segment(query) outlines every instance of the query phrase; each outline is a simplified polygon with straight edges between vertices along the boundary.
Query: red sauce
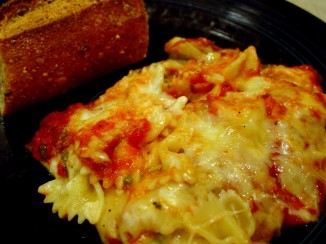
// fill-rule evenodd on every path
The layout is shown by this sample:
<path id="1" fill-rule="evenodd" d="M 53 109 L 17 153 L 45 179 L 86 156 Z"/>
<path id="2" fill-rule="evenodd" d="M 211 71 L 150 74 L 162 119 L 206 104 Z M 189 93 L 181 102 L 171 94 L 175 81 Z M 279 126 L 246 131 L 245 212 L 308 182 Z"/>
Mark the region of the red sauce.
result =
<path id="1" fill-rule="evenodd" d="M 310 65 L 309 65 L 303 64 L 305 65 L 296 66 L 296 68 L 300 69 L 306 72 L 310 72 L 310 74 L 309 78 L 311 82 L 312 83 L 316 86 L 314 87 L 318 87 L 321 85 L 319 85 L 321 81 L 321 79 L 317 71 Z"/>
<path id="2" fill-rule="evenodd" d="M 317 215 L 317 210 L 315 209 L 307 208 L 306 210 L 312 215 Z"/>
<path id="3" fill-rule="evenodd" d="M 209 83 L 207 82 L 205 83 L 197 83 L 190 86 L 192 92 L 198 94 L 204 94 L 209 92 L 214 88 L 214 84 L 213 83 Z"/>
<path id="4" fill-rule="evenodd" d="M 91 134 L 100 137 L 106 132 L 111 130 L 115 127 L 115 123 L 111 121 L 105 120 L 100 120 L 92 129 L 91 127 L 91 131 L 88 132 Z"/>
<path id="5" fill-rule="evenodd" d="M 145 138 L 150 129 L 150 124 L 148 120 L 144 118 L 138 121 L 131 126 L 129 127 L 124 136 L 127 138 L 129 144 L 135 147 L 139 147 Z"/>
<path id="6" fill-rule="evenodd" d="M 310 145 L 307 141 L 304 146 L 305 149 L 307 149 L 311 146 Z"/>
<path id="7" fill-rule="evenodd" d="M 106 133 L 110 133 L 111 130 L 115 128 L 115 122 L 114 122 L 110 120 L 102 120 L 98 122 L 93 126 L 85 126 L 87 127 L 81 129 L 76 137 L 76 140 L 80 141 L 80 147 L 82 151 L 84 149 L 87 150 L 89 141 L 90 141 L 92 136 L 103 137 L 103 134 Z"/>
<path id="8" fill-rule="evenodd" d="M 313 166 L 318 170 L 326 170 L 326 158 L 325 158 L 321 160 L 318 160 L 314 161 Z"/>
<path id="9" fill-rule="evenodd" d="M 215 85 L 213 83 L 209 83 L 206 79 L 204 74 L 203 73 L 199 73 L 195 76 L 191 77 L 190 82 L 190 88 L 193 93 L 197 93 L 204 94 L 209 92 L 213 89 Z"/>
<path id="10" fill-rule="evenodd" d="M 59 176 L 63 177 L 67 177 L 68 176 L 67 171 L 65 165 L 65 164 L 66 163 L 62 162 L 58 164 L 57 172 Z"/>
<path id="11" fill-rule="evenodd" d="M 141 166 L 138 165 L 141 159 L 141 155 L 140 148 L 150 129 L 150 122 L 144 118 L 137 120 L 126 120 L 127 123 L 125 127 L 116 129 L 117 125 L 113 122 L 104 120 L 99 122 L 92 128 L 91 127 L 79 134 L 79 139 L 81 142 L 80 146 L 81 150 L 88 150 L 88 143 L 93 135 L 103 138 L 103 132 L 114 137 L 110 141 L 106 142 L 105 147 L 102 145 L 95 149 L 103 152 L 107 154 L 110 160 L 104 162 L 102 161 L 96 161 L 91 158 L 81 158 L 82 163 L 92 170 L 100 179 L 106 179 L 113 182 L 120 176 L 121 172 L 132 174 L 136 168 Z"/>
<path id="12" fill-rule="evenodd" d="M 321 114 L 323 114 L 318 110 L 310 108 L 310 112 L 312 116 L 313 117 L 317 119 L 317 120 L 321 120 L 321 116 L 322 118 Z"/>
<path id="13" fill-rule="evenodd" d="M 283 187 L 279 180 L 279 176 L 282 172 L 280 168 L 279 168 L 274 164 L 271 168 L 270 166 L 269 172 L 270 176 L 271 176 L 276 179 L 276 186 L 272 189 L 271 194 L 275 195 L 277 198 L 282 200 L 286 203 L 287 203 L 289 207 L 283 210 L 284 214 L 284 225 L 286 226 L 290 226 L 304 224 L 304 222 L 299 216 L 292 214 L 289 213 L 289 208 L 296 210 L 304 209 L 306 207 L 305 206 L 301 200 L 295 195 Z M 312 214 L 315 215 L 316 213 L 317 212 L 313 209 L 305 209 L 308 211 Z"/>
<path id="14" fill-rule="evenodd" d="M 173 77 L 177 77 L 179 73 L 179 70 L 174 68 L 167 68 L 165 72 L 166 72 L 166 76 L 171 77 L 172 76 Z"/>
<path id="15" fill-rule="evenodd" d="M 272 164 L 274 165 L 270 167 L 269 172 L 270 176 L 276 179 L 276 186 L 272 189 L 272 193 L 273 195 L 277 195 L 277 197 L 287 203 L 296 210 L 298 210 L 305 207 L 304 205 L 298 197 L 293 194 L 283 187 L 279 181 L 279 176 L 282 172 L 282 171 L 276 164 Z"/>
<path id="16" fill-rule="evenodd" d="M 211 102 L 216 100 L 220 97 L 214 94 L 209 94 L 206 96 L 206 100 L 209 102 Z"/>
<path id="17" fill-rule="evenodd" d="M 268 95 L 264 95 L 263 97 L 265 104 L 267 117 L 275 121 L 278 121 L 285 115 L 286 111 L 287 110 L 285 106 L 279 103 L 271 96 L 267 94 Z"/>
<path id="18" fill-rule="evenodd" d="M 254 203 L 256 202 L 252 200 L 251 202 L 250 200 L 250 204 L 251 212 L 254 213 L 259 210 L 259 209 L 256 203 Z"/>
<path id="19" fill-rule="evenodd" d="M 123 242 L 117 239 L 111 238 L 107 238 L 108 242 L 108 243 L 113 244 L 122 244 Z"/>
<path id="20" fill-rule="evenodd" d="M 287 190 L 283 188 L 279 187 L 278 187 L 274 189 L 274 194 L 278 195 L 279 198 L 283 200 L 283 201 L 287 203 L 296 210 L 299 210 L 305 207 L 305 206 L 298 197 L 293 194 Z"/>
<path id="21" fill-rule="evenodd" d="M 122 149 L 120 146 L 120 150 L 117 150 L 117 146 L 112 148 L 108 147 L 103 150 L 105 152 L 110 156 L 110 160 L 105 162 L 100 163 L 95 161 L 90 158 L 81 158 L 82 163 L 92 170 L 100 179 L 106 179 L 113 183 L 120 175 L 122 171 L 127 172 L 130 174 L 135 170 L 136 166 L 136 162 L 141 156 L 140 151 L 135 148 L 128 145 L 124 145 Z M 119 140 L 114 139 L 115 142 Z"/>
<path id="22" fill-rule="evenodd" d="M 157 234 L 158 233 L 156 233 L 149 231 L 145 231 L 138 236 L 139 237 L 133 238 L 130 233 L 128 236 L 128 243 L 131 244 L 143 243 L 142 239 L 143 241 L 145 238 L 145 240 L 149 238 L 150 239 L 155 240 L 155 238 Z M 156 241 L 152 242 L 151 241 L 148 243 L 157 243 Z M 147 240 L 146 244 L 148 242 Z"/>
<path id="23" fill-rule="evenodd" d="M 216 116 L 218 113 L 218 107 L 214 105 L 214 101 L 219 99 L 219 96 L 212 94 L 208 94 L 206 97 L 207 102 L 206 104 L 208 112 Z"/>
<path id="24" fill-rule="evenodd" d="M 272 178 L 277 178 L 278 176 L 281 172 L 281 170 L 274 164 L 269 168 L 269 172 L 270 176 L 274 177 Z"/>
<path id="25" fill-rule="evenodd" d="M 319 201 L 320 199 L 319 205 L 320 211 L 324 211 L 326 207 L 326 188 L 324 184 L 321 180 L 317 180 L 316 184 L 319 194 Z"/>
<path id="26" fill-rule="evenodd" d="M 234 90 L 230 83 L 226 81 L 222 83 L 221 88 L 220 94 L 216 95 L 217 94 L 207 94 L 206 98 L 208 110 L 208 112 L 214 115 L 217 115 L 218 111 L 218 106 L 213 102 L 223 98 L 220 98 L 225 96 L 227 92 L 234 91 Z"/>
<path id="27" fill-rule="evenodd" d="M 284 219 L 283 223 L 284 227 L 299 225 L 302 225 L 306 223 L 299 217 L 295 215 L 289 213 L 289 209 L 287 208 L 286 207 L 283 211 L 284 215 Z"/>
<path id="28" fill-rule="evenodd" d="M 315 94 L 311 94 L 315 97 L 315 99 L 321 103 L 321 105 L 322 103 L 325 108 L 326 106 L 326 98 L 323 93 L 313 93 Z"/>
<path id="29" fill-rule="evenodd" d="M 118 137 L 113 138 L 111 141 L 107 142 L 107 144 L 105 148 L 102 150 L 111 158 L 115 157 L 114 156 L 114 151 L 117 145 L 121 142 L 122 138 L 119 137 L 121 136 L 116 136 Z"/>
<path id="30" fill-rule="evenodd" d="M 212 48 L 213 51 L 218 51 L 222 49 L 218 46 L 217 46 L 211 41 L 205 38 L 200 37 L 198 38 L 190 39 L 191 41 L 196 42 L 199 44 L 199 47 L 208 47 Z"/>
<path id="31" fill-rule="evenodd" d="M 38 130 L 30 143 L 26 145 L 26 148 L 31 151 L 33 156 L 36 160 L 49 162 L 51 158 L 59 153 L 60 154 L 63 150 L 69 146 L 70 142 L 70 137 L 65 130 L 70 118 L 71 114 L 77 109 L 84 105 L 80 104 L 76 104 L 69 107 L 66 111 L 60 112 L 53 112 L 48 115 L 41 121 L 40 125 L 40 129 Z"/>
<path id="32" fill-rule="evenodd" d="M 31 142 L 26 146 L 32 153 L 34 158 L 40 161 L 45 161 L 49 163 L 54 156 L 63 155 L 65 150 L 75 141 L 80 141 L 81 162 L 88 167 L 101 178 L 105 177 L 114 180 L 117 178 L 122 170 L 127 170 L 131 172 L 134 170 L 140 157 L 140 147 L 150 129 L 150 123 L 145 118 L 136 120 L 129 120 L 124 118 L 125 112 L 120 118 L 111 118 L 97 122 L 94 126 L 86 126 L 73 136 L 67 127 L 72 113 L 83 105 L 77 104 L 69 107 L 66 111 L 60 112 L 54 112 L 45 117 L 40 124 L 40 128 L 36 133 Z M 101 145 L 93 150 L 101 150 L 109 156 L 110 160 L 107 162 L 97 162 L 93 159 L 87 156 L 83 157 L 83 150 L 89 150 L 89 143 L 93 135 L 102 139 L 107 135 L 112 135 L 113 137 L 105 146 Z M 59 176 L 67 177 L 67 173 L 66 169 L 64 155 L 61 160 L 58 164 L 57 172 Z M 121 119 L 127 121 L 127 125 L 122 128 L 116 129 L 116 120 L 119 121 Z M 118 147 L 122 141 L 126 142 L 122 145 L 118 151 Z"/>
<path id="33" fill-rule="evenodd" d="M 233 87 L 232 86 L 229 82 L 225 81 L 226 82 L 223 82 L 221 87 L 220 96 L 225 96 L 227 92 L 234 91 Z"/>

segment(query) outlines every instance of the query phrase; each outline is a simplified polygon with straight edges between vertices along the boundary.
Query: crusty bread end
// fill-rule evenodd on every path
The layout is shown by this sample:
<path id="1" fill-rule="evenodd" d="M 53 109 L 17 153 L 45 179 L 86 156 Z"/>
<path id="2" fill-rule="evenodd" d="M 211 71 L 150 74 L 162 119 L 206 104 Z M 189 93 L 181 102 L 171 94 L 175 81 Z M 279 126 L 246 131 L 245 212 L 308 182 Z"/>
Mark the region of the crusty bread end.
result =
<path id="1" fill-rule="evenodd" d="M 29 0 L 11 0 L 0 7 L 0 115 L 5 116 L 34 104 L 62 94 L 84 82 L 90 81 L 112 71 L 144 59 L 147 55 L 148 39 L 148 17 L 142 0 Z"/>

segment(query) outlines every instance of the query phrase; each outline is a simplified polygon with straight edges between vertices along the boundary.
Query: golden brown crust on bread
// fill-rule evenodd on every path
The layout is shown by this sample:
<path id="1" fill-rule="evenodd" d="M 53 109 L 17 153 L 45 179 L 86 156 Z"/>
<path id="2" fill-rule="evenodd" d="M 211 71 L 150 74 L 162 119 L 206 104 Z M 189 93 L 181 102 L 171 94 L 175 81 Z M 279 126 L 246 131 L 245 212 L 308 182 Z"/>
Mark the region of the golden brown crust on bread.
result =
<path id="1" fill-rule="evenodd" d="M 5 31 L 0 31 L 0 54 L 2 89 L 3 96 L 0 104 L 1 114 L 5 116 L 15 111 L 64 93 L 70 89 L 82 83 L 93 79 L 129 64 L 134 63 L 146 57 L 148 42 L 148 24 L 143 0 L 92 0 L 86 1 L 93 3 L 81 10 L 52 21 L 49 16 L 40 26 L 22 31 L 12 36 L 8 36 Z M 10 1 L 0 9 L 0 18 L 2 18 L 0 28 L 3 28 L 3 22 L 7 22 L 14 18 L 27 18 L 28 11 L 35 11 L 39 4 L 52 1 L 37 1 Z M 27 12 L 26 7 L 31 7 Z"/>

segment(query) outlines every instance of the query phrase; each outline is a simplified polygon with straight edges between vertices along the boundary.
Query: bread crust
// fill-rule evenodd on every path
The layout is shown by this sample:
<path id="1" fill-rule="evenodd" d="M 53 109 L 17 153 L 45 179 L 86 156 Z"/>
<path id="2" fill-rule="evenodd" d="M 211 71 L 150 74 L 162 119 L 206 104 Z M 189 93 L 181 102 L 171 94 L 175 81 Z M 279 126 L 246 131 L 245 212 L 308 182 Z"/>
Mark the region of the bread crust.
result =
<path id="1" fill-rule="evenodd" d="M 146 57 L 148 44 L 148 22 L 144 4 L 142 0 L 98 0 L 88 7 L 79 12 L 68 15 L 32 29 L 25 30 L 18 34 L 0 40 L 0 54 L 2 89 L 2 95 L 0 103 L 1 115 L 5 116 L 34 104 L 62 94 L 84 82 L 90 81 L 112 71 L 141 60 Z M 38 1 L 12 1 L 0 10 L 1 21 L 8 21 L 19 13 L 26 13 L 26 11 L 33 11 L 37 6 Z"/>

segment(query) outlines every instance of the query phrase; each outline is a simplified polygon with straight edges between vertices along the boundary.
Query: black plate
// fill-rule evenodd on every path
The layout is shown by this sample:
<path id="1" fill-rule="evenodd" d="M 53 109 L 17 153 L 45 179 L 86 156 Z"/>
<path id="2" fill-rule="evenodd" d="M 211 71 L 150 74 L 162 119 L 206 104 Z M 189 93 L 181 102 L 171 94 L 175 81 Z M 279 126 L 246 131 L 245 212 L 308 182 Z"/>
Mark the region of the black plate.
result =
<path id="1" fill-rule="evenodd" d="M 26 152 L 24 146 L 32 137 L 38 128 L 40 120 L 47 114 L 52 111 L 65 109 L 68 104 L 79 102 L 87 103 L 127 73 L 129 69 L 134 69 L 166 57 L 163 48 L 164 43 L 173 36 L 194 37 L 202 36 L 212 39 L 221 47 L 238 47 L 242 49 L 250 45 L 256 46 L 259 55 L 263 63 L 270 63 L 290 65 L 311 64 L 320 74 L 323 80 L 326 80 L 326 39 L 323 35 L 326 31 L 326 24 L 306 12 L 283 0 L 179 0 L 147 0 L 146 4 L 149 15 L 150 29 L 150 44 L 148 56 L 144 61 L 108 75 L 100 79 L 69 92 L 63 96 L 32 107 L 6 118 L 0 118 L 0 219 L 1 223 L 0 236 L 1 240 L 8 240 L 8 243 L 77 243 L 89 243 L 96 244 L 100 242 L 95 228 L 87 223 L 78 225 L 75 219 L 70 222 L 58 218 L 56 214 L 51 213 L 51 204 L 43 204 L 43 196 L 37 193 L 38 186 L 51 179 L 46 170 Z M 326 217 L 324 214 L 319 222 L 299 227 L 284 229 L 280 238 L 273 239 L 272 243 L 287 243 L 296 244 L 321 243 L 325 234 Z"/>

